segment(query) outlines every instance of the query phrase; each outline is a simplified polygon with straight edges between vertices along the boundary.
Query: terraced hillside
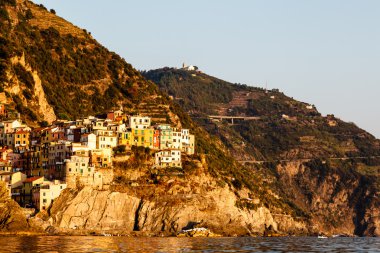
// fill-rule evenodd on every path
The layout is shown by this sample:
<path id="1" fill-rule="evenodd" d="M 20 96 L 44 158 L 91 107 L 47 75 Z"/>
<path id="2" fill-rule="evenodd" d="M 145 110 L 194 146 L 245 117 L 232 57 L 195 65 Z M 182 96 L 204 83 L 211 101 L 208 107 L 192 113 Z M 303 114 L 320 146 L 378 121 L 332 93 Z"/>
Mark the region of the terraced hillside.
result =
<path id="1" fill-rule="evenodd" d="M 347 123 L 331 115 L 323 117 L 313 105 L 294 100 L 277 90 L 269 90 L 226 82 L 197 71 L 192 71 L 170 68 L 163 68 L 142 73 L 145 77 L 155 82 L 163 92 L 167 92 L 181 107 L 191 115 L 192 119 L 205 128 L 212 135 L 220 138 L 233 156 L 242 163 L 262 172 L 267 182 L 272 183 L 273 188 L 282 189 L 283 195 L 292 200 L 299 207 L 317 220 L 316 224 L 322 224 L 332 230 L 354 224 L 356 233 L 361 234 L 368 232 L 368 227 L 374 228 L 379 226 L 379 200 L 378 196 L 380 188 L 380 141 L 353 123 Z"/>

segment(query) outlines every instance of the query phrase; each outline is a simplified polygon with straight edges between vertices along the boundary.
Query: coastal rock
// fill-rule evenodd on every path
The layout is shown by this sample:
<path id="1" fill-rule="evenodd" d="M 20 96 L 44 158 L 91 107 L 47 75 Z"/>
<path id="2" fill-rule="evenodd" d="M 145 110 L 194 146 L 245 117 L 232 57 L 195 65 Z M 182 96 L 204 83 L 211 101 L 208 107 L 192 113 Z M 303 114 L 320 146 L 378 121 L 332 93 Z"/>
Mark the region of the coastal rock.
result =
<path id="1" fill-rule="evenodd" d="M 52 211 L 53 215 L 53 219 L 56 225 L 61 228 L 78 229 L 84 229 L 107 230 L 119 229 L 133 231 L 135 220 L 135 213 L 139 203 L 139 199 L 129 196 L 125 193 L 95 190 L 90 187 L 86 187 L 77 194 L 74 198 L 70 200 L 70 203 L 61 210 L 53 207 Z M 67 190 L 62 196 L 62 198 L 70 198 L 71 194 Z"/>
<path id="2" fill-rule="evenodd" d="M 268 208 L 260 207 L 255 210 L 240 209 L 236 206 L 237 196 L 228 186 L 218 187 L 209 176 L 195 177 L 186 181 L 190 184 L 195 182 L 200 183 L 197 187 L 192 188 L 181 185 L 181 182 L 170 180 L 170 188 L 166 189 L 166 193 L 154 194 L 146 194 L 138 197 L 129 193 L 106 191 L 100 191 L 87 186 L 80 191 L 67 190 L 56 200 L 50 212 L 54 225 L 63 229 L 75 229 L 101 231 L 114 231 L 130 232 L 137 231 L 156 234 L 175 235 L 181 231 L 199 226 L 207 228 L 215 233 L 229 236 L 238 235 L 247 235 L 264 234 L 267 227 L 271 227 L 276 231 L 295 233 L 305 232 L 307 227 L 304 223 L 295 221 L 292 217 L 274 216 Z M 155 191 L 161 188 L 156 186 Z M 192 192 L 200 192 L 196 195 Z"/>
<path id="3" fill-rule="evenodd" d="M 12 231 L 12 232 L 25 230 L 28 229 L 28 224 L 24 213 L 18 204 L 14 201 L 10 199 L 8 190 L 6 188 L 4 183 L 0 181 L 0 231 Z"/>

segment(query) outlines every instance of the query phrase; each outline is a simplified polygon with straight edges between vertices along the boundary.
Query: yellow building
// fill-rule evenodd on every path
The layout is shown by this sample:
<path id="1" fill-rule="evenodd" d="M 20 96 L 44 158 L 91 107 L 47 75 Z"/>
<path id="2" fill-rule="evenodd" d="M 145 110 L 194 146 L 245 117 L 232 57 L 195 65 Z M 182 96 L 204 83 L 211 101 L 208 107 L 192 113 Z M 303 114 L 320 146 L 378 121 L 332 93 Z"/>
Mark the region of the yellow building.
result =
<path id="1" fill-rule="evenodd" d="M 126 147 L 126 148 L 130 149 L 132 145 L 133 141 L 132 134 L 133 133 L 129 131 L 127 132 L 119 132 L 118 135 L 118 145 L 125 145 Z"/>
<path id="2" fill-rule="evenodd" d="M 133 146 L 139 146 L 144 147 L 153 148 L 154 144 L 154 131 L 156 131 L 152 128 L 144 129 L 139 129 L 135 128 L 137 129 L 132 129 L 131 131 L 118 133 L 118 145 L 125 145 L 127 149 L 129 149 Z"/>
<path id="3" fill-rule="evenodd" d="M 132 146 L 140 146 L 144 147 L 153 148 L 153 144 L 154 130 L 153 128 L 149 128 L 147 129 L 132 129 Z"/>
<path id="4" fill-rule="evenodd" d="M 20 150 L 24 150 L 29 148 L 30 142 L 30 132 L 21 130 L 16 132 L 13 135 L 13 141 L 15 148 L 19 149 Z"/>

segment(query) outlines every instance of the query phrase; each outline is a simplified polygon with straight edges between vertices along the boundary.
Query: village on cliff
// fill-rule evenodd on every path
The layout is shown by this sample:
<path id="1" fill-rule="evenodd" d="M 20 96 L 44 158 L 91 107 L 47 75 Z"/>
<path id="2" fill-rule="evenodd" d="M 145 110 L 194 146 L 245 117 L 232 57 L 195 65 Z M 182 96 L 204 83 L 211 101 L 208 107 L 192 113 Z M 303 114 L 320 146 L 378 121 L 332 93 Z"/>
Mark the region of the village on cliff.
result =
<path id="1" fill-rule="evenodd" d="M 154 168 L 182 167 L 182 155 L 194 155 L 195 138 L 188 129 L 177 129 L 168 124 L 157 124 L 153 125 L 150 117 L 138 115 L 128 115 L 121 110 L 107 112 L 107 118 L 103 119 L 90 116 L 73 121 L 65 120 L 57 120 L 50 126 L 33 129 L 17 119 L 0 122 L 0 177 L 0 181 L 5 182 L 9 192 L 9 196 L 16 201 L 23 207 L 31 207 L 41 210 L 46 210 L 65 188 L 75 188 L 79 185 L 97 187 L 102 189 L 104 185 L 112 183 L 113 177 L 113 162 L 115 158 L 115 151 L 121 151 L 127 160 L 133 146 L 148 148 L 154 152 Z"/>

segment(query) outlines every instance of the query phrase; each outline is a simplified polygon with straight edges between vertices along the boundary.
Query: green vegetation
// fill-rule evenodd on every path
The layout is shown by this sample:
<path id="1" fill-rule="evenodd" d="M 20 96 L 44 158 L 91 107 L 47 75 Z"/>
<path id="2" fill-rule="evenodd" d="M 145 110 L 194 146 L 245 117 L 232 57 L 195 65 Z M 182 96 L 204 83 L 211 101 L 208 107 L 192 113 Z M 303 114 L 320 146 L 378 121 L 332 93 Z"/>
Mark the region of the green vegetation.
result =
<path id="1" fill-rule="evenodd" d="M 295 100 L 286 96 L 278 90 L 267 91 L 263 89 L 244 85 L 228 83 L 199 72 L 174 69 L 169 67 L 142 73 L 145 77 L 157 83 L 161 90 L 168 93 L 174 97 L 174 103 L 179 105 L 192 116 L 195 121 L 202 126 L 211 134 L 220 138 L 225 146 L 232 152 L 242 153 L 240 142 L 243 142 L 245 154 L 240 155 L 268 161 L 284 159 L 323 158 L 354 156 L 380 156 L 380 142 L 364 131 L 351 123 L 347 123 L 333 117 L 325 118 L 312 106 Z M 234 126 L 225 122 L 213 122 L 207 119 L 208 115 L 217 113 L 227 115 L 259 116 L 261 120 L 253 120 L 243 121 L 235 120 Z M 337 121 L 336 125 L 331 127 L 328 123 L 329 120 Z"/>
<path id="2" fill-rule="evenodd" d="M 32 89 L 34 88 L 34 81 L 32 75 L 31 76 L 30 72 L 26 71 L 22 65 L 21 64 L 17 64 L 13 67 L 14 69 L 14 71 L 17 76 L 19 80 L 25 84 L 27 88 Z"/>
<path id="3" fill-rule="evenodd" d="M 281 210 L 295 218 L 308 219 L 313 215 L 310 206 L 315 199 L 322 198 L 319 188 L 331 185 L 333 194 L 324 201 L 331 202 L 346 189 L 352 188 L 355 181 L 366 182 L 360 185 L 353 198 L 359 199 L 363 192 L 361 187 L 380 187 L 379 173 L 380 159 L 371 156 L 380 156 L 380 141 L 353 124 L 344 122 L 332 116 L 324 117 L 312 106 L 295 100 L 276 90 L 267 91 L 263 89 L 228 83 L 199 72 L 165 68 L 141 73 L 147 78 L 155 82 L 162 91 L 174 97 L 171 109 L 179 115 L 184 126 L 190 128 L 196 133 L 197 143 L 197 151 L 204 154 L 208 165 L 208 169 L 219 181 L 221 185 L 226 184 L 238 191 L 244 187 L 248 187 L 255 198 L 259 197 L 260 205 L 246 200 L 240 200 L 236 204 L 239 208 L 251 210 L 264 206 Z M 305 164 L 306 171 L 293 176 L 292 182 L 278 169 L 289 161 L 304 161 L 298 159 L 312 159 Z M 261 118 L 257 120 L 235 120 L 234 124 L 225 120 L 219 122 L 208 119 L 208 115 L 216 114 L 234 116 L 255 116 Z M 261 165 L 253 165 L 249 168 L 241 166 L 232 159 L 230 154 L 241 160 L 260 160 L 267 161 Z M 327 211 L 324 216 L 328 224 L 341 224 L 344 219 L 341 215 L 336 219 Z M 188 115 L 180 112 L 179 106 L 191 115 L 193 120 L 200 125 L 212 136 L 210 137 L 195 126 Z M 346 160 L 332 160 L 337 158 L 354 157 Z M 339 181 L 331 181 L 332 178 L 339 178 Z M 361 160 L 355 157 L 366 157 Z M 277 198 L 271 192 L 276 192 Z M 302 196 L 301 200 L 296 196 Z M 351 203 L 356 203 L 354 199 Z"/>
<path id="4" fill-rule="evenodd" d="M 191 74 L 193 72 L 180 71 L 174 69 L 166 68 L 161 70 L 144 72 L 142 74 L 147 78 L 157 83 L 162 91 L 175 97 L 178 102 L 186 111 L 195 110 L 210 114 L 216 113 L 212 104 L 217 103 L 228 103 L 232 98 L 232 88 L 229 88 L 228 84 L 222 80 L 216 79 L 209 83 L 208 80 L 204 80 L 201 75 L 194 78 Z"/>
<path id="5" fill-rule="evenodd" d="M 0 6 L 10 5 L 12 6 L 16 6 L 16 0 L 1 0 L 0 2 Z"/>
<path id="6" fill-rule="evenodd" d="M 115 155 L 124 154 L 126 151 L 126 145 L 120 145 L 118 146 L 114 148 L 113 147 L 113 151 Z"/>
<path id="7" fill-rule="evenodd" d="M 29 8 L 18 8 L 19 23 L 11 29 L 5 22 L 1 22 L 0 33 L 0 78 L 2 89 L 7 82 L 6 71 L 12 71 L 29 90 L 24 91 L 20 96 L 24 96 L 26 100 L 33 99 L 32 92 L 34 81 L 31 75 L 19 64 L 12 66 L 9 61 L 10 57 L 25 55 L 26 62 L 37 72 L 42 81 L 42 85 L 49 103 L 53 108 L 56 114 L 64 119 L 76 118 L 84 115 L 99 114 L 122 104 L 130 106 L 139 104 L 157 91 L 154 84 L 143 79 L 139 72 L 114 53 L 110 52 L 85 33 L 80 36 L 59 32 L 78 29 L 67 23 L 62 22 L 44 29 L 44 22 L 43 11 L 48 19 L 49 17 L 45 7 L 35 5 L 29 2 Z M 33 116 L 30 120 L 42 117 L 35 108 L 30 107 L 27 114 Z M 8 20 L 8 16 L 5 8 L 1 8 L 4 18 Z M 31 26 L 36 22 L 42 25 Z M 17 109 L 22 109 L 19 102 Z M 55 10 L 50 10 L 53 15 Z"/>

